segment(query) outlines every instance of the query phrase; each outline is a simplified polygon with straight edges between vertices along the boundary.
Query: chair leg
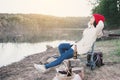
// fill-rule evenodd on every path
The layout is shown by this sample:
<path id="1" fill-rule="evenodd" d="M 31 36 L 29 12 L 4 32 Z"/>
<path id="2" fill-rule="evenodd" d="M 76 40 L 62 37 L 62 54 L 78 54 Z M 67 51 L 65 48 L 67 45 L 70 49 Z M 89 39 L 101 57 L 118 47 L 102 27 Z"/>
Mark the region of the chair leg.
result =
<path id="1" fill-rule="evenodd" d="M 96 65 L 93 58 L 94 58 L 94 48 L 95 42 L 92 46 L 91 56 L 90 61 L 90 66 L 91 70 L 94 70 L 96 66 Z"/>

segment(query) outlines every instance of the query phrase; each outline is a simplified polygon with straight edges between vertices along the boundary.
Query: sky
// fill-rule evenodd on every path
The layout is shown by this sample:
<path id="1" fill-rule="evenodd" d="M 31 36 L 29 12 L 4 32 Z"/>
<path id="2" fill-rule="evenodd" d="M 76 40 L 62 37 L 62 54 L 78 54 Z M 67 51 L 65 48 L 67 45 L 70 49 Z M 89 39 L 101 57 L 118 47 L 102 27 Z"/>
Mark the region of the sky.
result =
<path id="1" fill-rule="evenodd" d="M 36 14 L 43 14 L 47 15 L 60 16 L 64 17 L 67 16 L 76 16 L 74 17 L 81 16 L 85 16 L 83 17 L 90 16 L 91 14 L 91 8 L 92 8 L 88 1 L 89 0 L 0 0 L 0 13 L 23 13 L 27 14 L 31 13 Z"/>

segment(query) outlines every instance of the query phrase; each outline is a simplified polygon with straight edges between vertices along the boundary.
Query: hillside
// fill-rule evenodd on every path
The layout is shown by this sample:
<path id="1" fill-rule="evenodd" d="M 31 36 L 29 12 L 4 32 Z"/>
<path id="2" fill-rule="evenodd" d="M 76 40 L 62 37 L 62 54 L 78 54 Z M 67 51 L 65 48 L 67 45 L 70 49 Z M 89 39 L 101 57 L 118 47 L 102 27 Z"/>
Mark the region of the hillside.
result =
<path id="1" fill-rule="evenodd" d="M 45 41 L 49 39 L 51 40 L 56 39 L 63 39 L 65 38 L 59 35 L 64 32 L 66 31 L 60 30 L 58 29 L 71 28 L 83 28 L 87 26 L 87 23 L 89 19 L 88 17 L 84 18 L 86 17 L 58 17 L 45 15 L 35 14 L 0 14 L 0 42 L 34 42 Z M 69 31 L 67 31 L 66 34 L 72 33 L 73 35 L 73 32 Z M 57 37 L 58 36 L 60 37 Z"/>

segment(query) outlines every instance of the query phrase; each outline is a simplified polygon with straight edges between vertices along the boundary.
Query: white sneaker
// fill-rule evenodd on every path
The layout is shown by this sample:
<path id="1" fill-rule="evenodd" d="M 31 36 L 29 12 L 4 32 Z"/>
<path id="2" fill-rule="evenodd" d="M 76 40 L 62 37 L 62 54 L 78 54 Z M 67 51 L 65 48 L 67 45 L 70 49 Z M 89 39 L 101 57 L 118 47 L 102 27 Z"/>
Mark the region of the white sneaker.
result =
<path id="1" fill-rule="evenodd" d="M 42 65 L 34 64 L 34 66 L 40 73 L 44 73 L 47 72 L 47 68 L 46 70 L 45 65 Z"/>

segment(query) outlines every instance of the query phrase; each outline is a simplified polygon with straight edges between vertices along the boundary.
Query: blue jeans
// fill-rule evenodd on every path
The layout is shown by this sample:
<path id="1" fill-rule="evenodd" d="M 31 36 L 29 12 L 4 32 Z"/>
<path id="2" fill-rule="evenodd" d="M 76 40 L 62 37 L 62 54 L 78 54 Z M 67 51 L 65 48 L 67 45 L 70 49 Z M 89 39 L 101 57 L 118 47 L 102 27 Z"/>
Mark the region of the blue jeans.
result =
<path id="1" fill-rule="evenodd" d="M 45 65 L 46 69 L 48 69 L 48 68 L 56 66 L 60 64 L 66 59 L 72 58 L 73 56 L 74 50 L 72 49 L 70 44 L 68 43 L 61 43 L 58 47 L 60 55 L 60 57 L 59 57 L 54 61 L 50 63 L 46 64 Z"/>

